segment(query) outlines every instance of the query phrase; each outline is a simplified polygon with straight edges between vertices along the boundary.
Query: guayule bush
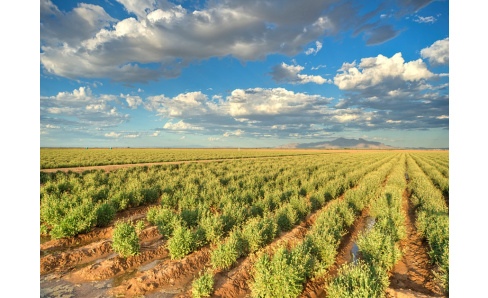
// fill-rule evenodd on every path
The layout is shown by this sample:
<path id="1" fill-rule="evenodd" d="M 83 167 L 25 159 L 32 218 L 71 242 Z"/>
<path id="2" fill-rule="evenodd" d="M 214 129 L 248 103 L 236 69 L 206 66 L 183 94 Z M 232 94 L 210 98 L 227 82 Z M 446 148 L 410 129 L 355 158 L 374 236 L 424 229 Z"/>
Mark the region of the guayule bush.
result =
<path id="1" fill-rule="evenodd" d="M 214 281 L 213 276 L 210 271 L 206 271 L 204 274 L 200 275 L 200 277 L 194 280 L 192 284 L 192 296 L 196 298 L 202 297 L 206 297 L 210 296 L 213 291 Z"/>
<path id="2" fill-rule="evenodd" d="M 217 215 L 210 216 L 202 219 L 201 221 L 201 225 L 205 231 L 206 240 L 209 242 L 215 243 L 216 242 L 223 236 L 224 232 L 224 225 L 223 221 L 222 216 L 217 214 Z"/>
<path id="3" fill-rule="evenodd" d="M 158 210 L 154 216 L 153 222 L 158 226 L 158 229 L 161 235 L 167 239 L 172 235 L 175 228 L 181 225 L 181 221 L 178 215 L 167 209 L 163 208 Z"/>
<path id="4" fill-rule="evenodd" d="M 139 239 L 137 234 L 136 229 L 131 223 L 118 223 L 115 227 L 113 233 L 112 241 L 113 241 L 112 245 L 112 249 L 123 257 L 138 255 L 140 252 Z"/>
<path id="5" fill-rule="evenodd" d="M 102 227 L 108 225 L 110 222 L 115 216 L 116 211 L 115 210 L 110 204 L 103 204 L 98 207 L 96 211 L 97 221 L 97 226 Z"/>
<path id="6" fill-rule="evenodd" d="M 190 253 L 195 249 L 196 245 L 195 236 L 192 231 L 184 227 L 180 226 L 174 230 L 174 236 L 168 240 L 168 249 L 170 253 L 171 259 L 179 259 L 184 257 Z"/>
<path id="7" fill-rule="evenodd" d="M 53 228 L 49 234 L 55 239 L 72 236 L 76 235 L 80 233 L 91 231 L 97 220 L 95 212 L 95 208 L 94 204 L 88 201 L 84 201 L 82 204 L 69 210 L 60 221 L 56 224 L 54 224 Z"/>
<path id="8" fill-rule="evenodd" d="M 211 261 L 214 268 L 228 269 L 236 263 L 237 259 L 245 254 L 246 246 L 245 240 L 242 237 L 242 233 L 238 230 L 234 230 L 229 236 L 228 240 L 224 243 L 220 243 L 214 251 L 212 251 L 211 257 Z"/>
<path id="9" fill-rule="evenodd" d="M 365 264 L 361 260 L 355 265 L 352 263 L 348 263 L 344 265 L 339 269 L 338 274 L 329 285 L 327 289 L 327 293 L 329 297 L 384 297 L 384 291 L 388 286 L 389 282 L 387 273 L 382 269 L 376 270 L 376 269 Z"/>
<path id="10" fill-rule="evenodd" d="M 272 259 L 266 254 L 260 256 L 254 265 L 254 281 L 251 285 L 251 289 L 253 297 L 297 297 L 303 291 L 303 284 L 307 277 L 311 275 L 314 263 L 314 260 L 310 250 L 310 243 L 305 242 L 298 245 L 290 251 L 283 246 L 277 250 Z"/>
<path id="11" fill-rule="evenodd" d="M 260 248 L 269 243 L 277 234 L 277 227 L 276 223 L 273 219 L 267 218 L 256 218 L 249 221 L 243 230 L 243 239 L 246 241 L 248 249 L 247 250 L 251 253 L 256 251 Z"/>

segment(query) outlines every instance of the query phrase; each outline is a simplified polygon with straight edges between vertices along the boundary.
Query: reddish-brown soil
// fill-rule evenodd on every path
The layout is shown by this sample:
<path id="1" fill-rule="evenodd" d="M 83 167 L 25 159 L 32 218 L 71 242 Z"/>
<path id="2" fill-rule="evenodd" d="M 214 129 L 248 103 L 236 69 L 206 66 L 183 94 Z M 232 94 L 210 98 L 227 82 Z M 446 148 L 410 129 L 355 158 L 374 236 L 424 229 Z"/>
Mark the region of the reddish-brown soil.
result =
<path id="1" fill-rule="evenodd" d="M 403 195 L 403 208 L 405 216 L 405 224 L 407 232 L 407 236 L 404 240 L 400 242 L 400 246 L 404 253 L 402 260 L 397 263 L 392 270 L 390 280 L 390 290 L 389 288 L 390 297 L 408 297 L 400 295 L 407 295 L 408 291 L 403 290 L 411 290 L 420 294 L 438 297 L 442 297 L 442 290 L 439 285 L 435 282 L 435 277 L 433 273 L 434 267 L 430 262 L 427 243 L 418 235 L 415 223 L 415 211 L 412 203 L 410 200 L 410 193 L 406 190 Z"/>
<path id="2" fill-rule="evenodd" d="M 40 244 L 41 256 L 48 251 L 50 252 L 64 250 L 70 248 L 74 248 L 104 239 L 108 239 L 112 237 L 112 233 L 114 224 L 119 221 L 136 221 L 145 218 L 148 210 L 156 206 L 160 205 L 160 202 L 151 204 L 127 209 L 118 213 L 115 218 L 109 226 L 102 228 L 95 228 L 90 232 L 84 234 L 80 234 L 73 237 L 57 239 L 51 240 Z"/>
<path id="3" fill-rule="evenodd" d="M 156 290 L 169 290 L 169 292 L 180 291 L 184 291 L 187 286 L 210 259 L 210 249 L 206 247 L 185 257 L 181 260 L 170 260 L 168 259 L 164 262 L 159 264 L 152 269 L 144 272 L 129 280 L 117 287 L 110 290 L 111 294 L 116 295 L 122 294 L 129 297 L 145 295 Z"/>
<path id="4" fill-rule="evenodd" d="M 362 231 L 365 224 L 365 220 L 369 213 L 369 208 L 365 208 L 359 217 L 355 219 L 354 223 L 348 230 L 347 234 L 343 236 L 339 245 L 334 265 L 329 269 L 326 275 L 316 277 L 313 279 L 308 280 L 300 297 L 323 297 L 325 294 L 324 288 L 327 281 L 337 274 L 337 271 L 340 266 L 348 262 L 352 261 L 351 251 L 360 231 Z"/>
<path id="5" fill-rule="evenodd" d="M 66 271 L 76 266 L 88 263 L 105 257 L 110 254 L 114 253 L 111 247 L 113 242 L 109 239 L 105 239 L 97 242 L 94 242 L 85 246 L 75 249 L 59 253 L 49 254 L 40 259 L 40 274 L 46 274 L 55 271 L 59 272 Z M 157 228 L 158 227 L 153 226 L 142 231 L 139 235 L 141 242 L 141 251 L 150 249 L 151 245 L 155 237 L 157 239 L 161 237 Z"/>

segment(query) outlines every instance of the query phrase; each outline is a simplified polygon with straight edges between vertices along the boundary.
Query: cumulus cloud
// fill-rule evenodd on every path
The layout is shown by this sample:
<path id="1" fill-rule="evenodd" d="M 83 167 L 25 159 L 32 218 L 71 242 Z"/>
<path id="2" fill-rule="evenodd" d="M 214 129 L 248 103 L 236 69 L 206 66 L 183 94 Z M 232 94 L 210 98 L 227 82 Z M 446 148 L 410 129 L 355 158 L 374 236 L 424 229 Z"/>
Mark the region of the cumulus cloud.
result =
<path id="1" fill-rule="evenodd" d="M 449 38 L 444 38 L 446 39 L 436 41 L 429 47 L 425 48 L 421 50 L 421 55 L 423 59 L 428 59 L 430 64 L 435 67 L 436 66 L 445 65 L 449 64 Z"/>
<path id="2" fill-rule="evenodd" d="M 432 73 L 422 59 L 406 62 L 399 52 L 390 58 L 380 55 L 376 57 L 363 58 L 359 64 L 345 62 L 334 79 L 334 83 L 342 90 L 346 91 L 345 95 L 334 108 L 340 109 L 357 108 L 377 111 L 372 115 L 367 128 L 384 128 L 393 125 L 399 129 L 423 129 L 433 127 L 448 127 L 448 119 L 436 117 L 449 113 L 448 83 L 442 82 L 442 76 Z M 347 117 L 343 119 L 354 119 Z"/>
<path id="3" fill-rule="evenodd" d="M 70 92 L 60 92 L 55 96 L 46 97 L 41 95 L 40 102 L 40 106 L 41 120 L 53 125 L 57 123 L 48 122 L 56 119 L 64 125 L 79 126 L 106 127 L 119 125 L 129 120 L 130 115 L 120 113 L 115 104 L 119 98 L 114 95 L 101 95 L 95 96 L 89 87 L 81 87 Z"/>
<path id="4" fill-rule="evenodd" d="M 227 132 L 223 134 L 224 137 L 235 136 L 239 136 L 245 133 L 243 130 L 239 129 L 233 132 Z"/>
<path id="5" fill-rule="evenodd" d="M 165 129 L 172 130 L 180 131 L 193 130 L 203 130 L 203 127 L 199 127 L 183 122 L 182 120 L 176 123 L 172 123 L 172 119 L 165 124 L 163 128 Z"/>
<path id="6" fill-rule="evenodd" d="M 412 81 L 418 81 L 430 78 L 434 76 L 428 69 L 425 63 L 420 59 L 405 63 L 401 53 L 398 53 L 390 58 L 384 56 L 380 54 L 376 57 L 366 58 L 361 59 L 361 63 L 356 67 L 355 63 L 344 63 L 340 70 L 341 72 L 334 77 L 334 83 L 342 90 L 349 90 L 366 89 L 377 86 L 382 85 L 387 81 L 395 81 L 399 82 Z"/>
<path id="7" fill-rule="evenodd" d="M 317 75 L 308 75 L 300 74 L 301 71 L 304 70 L 304 67 L 299 65 L 288 65 L 284 62 L 281 64 L 279 64 L 272 67 L 272 71 L 269 74 L 275 82 L 280 83 L 302 84 L 311 83 L 321 84 L 328 83 L 332 83 L 332 81 Z"/>
<path id="8" fill-rule="evenodd" d="M 111 132 L 109 133 L 105 133 L 105 135 L 106 137 L 117 138 L 122 134 L 119 133 Z"/>
<path id="9" fill-rule="evenodd" d="M 121 94 L 120 97 L 125 99 L 130 109 L 137 109 L 138 106 L 142 105 L 142 98 L 141 100 L 140 96 L 132 96 L 128 94 L 126 95 Z"/>
<path id="10" fill-rule="evenodd" d="M 81 3 L 71 11 L 67 13 L 62 12 L 49 0 L 40 0 L 40 12 L 41 24 L 40 22 L 41 41 L 46 45 L 54 45 L 66 43 L 71 46 L 76 46 L 82 41 L 90 38 L 102 29 L 107 27 L 117 20 L 108 15 L 102 7 L 96 5 Z"/>
<path id="11" fill-rule="evenodd" d="M 305 53 L 306 55 L 310 55 L 312 54 L 316 55 L 322 48 L 322 43 L 318 41 L 316 41 L 316 46 L 315 50 L 314 48 L 308 48 L 308 49 Z"/>
<path id="12" fill-rule="evenodd" d="M 294 0 L 252 1 L 209 1 L 200 9 L 185 8 L 167 1 L 145 0 L 118 0 L 128 12 L 136 16 L 120 20 L 113 19 L 99 5 L 83 4 L 69 12 L 60 11 L 50 0 L 42 0 L 41 5 L 41 64 L 46 72 L 72 79 L 83 78 L 109 78 L 114 81 L 125 82 L 146 82 L 162 78 L 173 78 L 180 75 L 182 69 L 195 61 L 216 57 L 232 56 L 242 61 L 254 61 L 276 53 L 291 56 L 301 53 L 306 45 L 315 41 L 316 48 L 310 48 L 307 53 L 314 54 L 321 50 L 322 43 L 316 40 L 325 34 L 335 35 L 353 30 L 362 26 L 385 8 L 381 4 L 377 9 L 362 15 L 363 7 L 349 3 L 338 4 L 333 1 L 310 1 L 305 5 Z M 369 43 L 379 42 L 393 37 L 392 32 L 380 28 L 372 31 Z"/>

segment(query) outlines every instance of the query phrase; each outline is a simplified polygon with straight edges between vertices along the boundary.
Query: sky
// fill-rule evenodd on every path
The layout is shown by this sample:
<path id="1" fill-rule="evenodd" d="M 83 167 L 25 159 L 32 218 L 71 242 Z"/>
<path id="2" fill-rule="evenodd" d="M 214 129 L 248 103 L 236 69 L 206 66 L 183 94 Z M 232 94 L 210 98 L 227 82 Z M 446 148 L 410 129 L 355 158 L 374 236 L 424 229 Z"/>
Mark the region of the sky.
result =
<path id="1" fill-rule="evenodd" d="M 272 147 L 286 144 L 328 141 L 341 137 L 366 139 L 398 147 L 449 148 L 449 2 L 424 0 L 370 1 L 217 0 L 201 1 L 117 0 L 79 2 L 40 0 L 40 147 Z"/>

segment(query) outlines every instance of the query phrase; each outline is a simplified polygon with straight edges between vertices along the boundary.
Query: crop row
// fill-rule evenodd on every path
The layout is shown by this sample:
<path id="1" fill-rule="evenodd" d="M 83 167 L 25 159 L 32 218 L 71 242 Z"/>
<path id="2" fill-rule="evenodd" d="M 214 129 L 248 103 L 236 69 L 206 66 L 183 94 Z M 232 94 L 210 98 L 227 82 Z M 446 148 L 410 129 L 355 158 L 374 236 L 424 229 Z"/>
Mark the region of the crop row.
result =
<path id="1" fill-rule="evenodd" d="M 303 285 L 307 278 L 324 275 L 334 263 L 341 238 L 345 235 L 347 230 L 354 222 L 357 216 L 378 197 L 382 184 L 392 167 L 398 159 L 394 158 L 383 164 L 375 170 L 370 172 L 360 180 L 357 187 L 346 192 L 343 200 L 334 201 L 329 204 L 324 212 L 320 213 L 311 229 L 307 233 L 303 241 L 292 248 L 280 247 L 273 256 L 265 253 L 258 257 L 253 266 L 253 280 L 251 284 L 252 296 L 257 297 L 297 297 L 303 290 Z"/>
<path id="2" fill-rule="evenodd" d="M 433 153 L 431 152 L 417 152 L 416 151 L 415 156 L 420 158 L 431 166 L 435 168 L 440 172 L 441 172 L 444 177 L 449 178 L 449 158 L 448 153 L 440 152 Z"/>
<path id="3" fill-rule="evenodd" d="M 411 156 L 415 161 L 417 164 L 431 180 L 435 186 L 437 186 L 441 191 L 444 196 L 447 197 L 449 196 L 449 178 L 444 177 L 444 175 L 435 167 L 431 165 L 427 162 L 415 154 L 411 154 Z"/>
<path id="4" fill-rule="evenodd" d="M 369 211 L 369 215 L 375 219 L 374 227 L 360 233 L 356 241 L 361 259 L 356 263 L 347 263 L 340 268 L 337 275 L 328 287 L 327 292 L 331 297 L 384 297 L 384 292 L 389 285 L 388 273 L 393 267 L 397 261 L 401 259 L 402 255 L 398 242 L 406 237 L 406 229 L 404 223 L 405 219 L 402 210 L 402 196 L 406 186 L 406 182 L 404 177 L 405 169 L 405 156 L 403 153 L 400 162 L 396 164 L 391 173 L 383 191 L 379 199 L 373 202 Z"/>
<path id="5" fill-rule="evenodd" d="M 304 217 L 324 204 L 325 200 L 336 196 L 344 190 L 354 184 L 360 175 L 369 168 L 353 171 L 355 163 L 346 164 L 329 180 L 309 180 L 302 186 L 301 191 L 296 188 L 283 188 L 281 194 L 277 193 L 264 192 L 262 197 L 258 197 L 246 206 L 237 201 L 223 207 L 213 214 L 209 213 L 206 208 L 198 207 L 193 210 L 184 210 L 180 213 L 175 213 L 165 208 L 149 210 L 147 219 L 158 226 L 162 235 L 168 238 L 168 247 L 171 258 L 176 259 L 181 258 L 194 251 L 207 243 L 216 243 L 235 227 L 244 226 L 242 230 L 234 230 L 229 237 L 231 242 L 245 242 L 247 246 L 245 250 L 234 247 L 239 251 L 231 251 L 235 261 L 244 251 L 253 252 L 271 240 L 278 232 L 288 230 L 294 225 L 300 222 Z M 224 262 L 228 262 L 229 246 L 224 244 L 218 247 L 212 257 L 215 266 L 217 267 Z"/>
<path id="6" fill-rule="evenodd" d="M 310 194 L 308 199 L 309 203 L 304 197 L 299 204 L 292 202 L 283 205 L 273 213 L 262 219 L 265 220 L 270 220 L 271 224 L 277 227 L 274 237 L 282 231 L 287 231 L 300 222 L 313 211 L 323 207 L 329 199 L 334 198 L 342 194 L 343 191 L 358 183 L 363 176 L 369 172 L 376 170 L 379 166 L 386 162 L 381 160 L 368 166 L 361 167 L 349 173 L 344 177 L 339 177 L 332 181 L 323 185 L 319 185 L 316 191 Z M 266 244 L 266 240 L 254 246 L 254 241 L 250 241 L 243 236 L 248 230 L 252 231 L 254 222 L 250 221 L 249 226 L 245 225 L 239 229 L 234 230 L 227 240 L 219 244 L 212 254 L 212 264 L 214 268 L 218 268 L 222 270 L 228 270 L 234 265 L 239 257 L 255 252 Z M 325 189 L 330 189 L 331 185 L 335 190 L 333 195 L 326 195 Z"/>
<path id="7" fill-rule="evenodd" d="M 439 265 L 440 274 L 440 278 L 446 291 L 449 292 L 449 211 L 444 200 L 442 192 L 433 184 L 431 180 L 422 170 L 414 160 L 410 154 L 407 158 L 407 165 L 409 180 L 408 185 L 412 192 L 412 201 L 416 208 L 416 225 L 420 234 L 427 239 L 430 249 L 429 254 L 433 263 Z"/>
<path id="8" fill-rule="evenodd" d="M 234 210 L 233 206 L 248 208 L 253 212 L 259 212 L 254 203 L 266 195 L 269 201 L 305 194 L 317 185 L 323 183 L 342 171 L 347 170 L 343 163 L 349 160 L 351 167 L 367 156 L 374 160 L 380 155 L 329 155 L 310 157 L 305 156 L 298 158 L 284 158 L 277 161 L 266 160 L 256 161 L 238 161 L 222 163 L 176 165 L 128 168 L 106 173 L 102 171 L 94 171 L 81 174 L 72 173 L 68 174 L 63 173 L 49 174 L 41 188 L 41 232 L 48 232 L 55 239 L 90 231 L 95 225 L 102 226 L 107 225 L 117 212 L 128 208 L 147 204 L 161 200 L 162 206 L 179 212 L 192 218 L 195 209 L 212 210 L 222 212 L 226 209 Z"/>
<path id="9" fill-rule="evenodd" d="M 257 150 L 249 149 L 145 149 L 88 149 L 74 148 L 72 149 L 62 148 L 40 148 L 40 169 L 93 166 L 125 164 L 142 163 L 151 163 L 160 162 L 223 159 L 247 158 L 252 157 L 267 157 L 291 155 L 297 155 L 322 154 L 328 152 L 312 150 L 298 150 L 264 149 Z"/>

